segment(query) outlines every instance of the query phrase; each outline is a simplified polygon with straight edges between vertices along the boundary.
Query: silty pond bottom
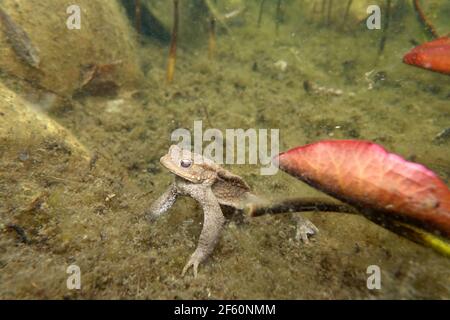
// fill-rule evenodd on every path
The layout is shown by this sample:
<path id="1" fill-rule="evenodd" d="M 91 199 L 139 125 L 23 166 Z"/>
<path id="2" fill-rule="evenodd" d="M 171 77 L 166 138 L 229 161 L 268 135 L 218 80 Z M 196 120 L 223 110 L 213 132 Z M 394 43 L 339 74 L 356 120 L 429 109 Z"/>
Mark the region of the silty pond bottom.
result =
<path id="1" fill-rule="evenodd" d="M 450 76 L 405 64 L 402 57 L 414 47 L 433 39 L 432 29 L 441 37 L 450 32 L 450 4 L 445 1 L 418 1 L 431 29 L 418 16 L 416 1 L 216 1 L 180 2 L 174 77 L 167 83 L 167 69 L 174 17 L 172 1 L 140 1 L 140 19 L 133 1 L 76 1 L 81 11 L 80 29 L 69 29 L 66 21 L 74 11 L 66 12 L 68 4 L 55 0 L 37 2 L 4 0 L 0 6 L 14 24 L 13 29 L 1 19 L 0 51 L 0 298 L 35 298 L 243 299 L 383 299 L 450 298 L 450 259 L 387 230 L 361 216 L 327 212 L 300 213 L 320 229 L 306 244 L 296 240 L 295 214 L 273 215 L 251 218 L 241 214 L 228 214 L 219 242 L 209 258 L 200 265 L 196 279 L 188 272 L 182 277 L 181 272 L 197 244 L 203 221 L 202 207 L 191 198 L 179 198 L 167 214 L 150 224 L 144 213 L 172 182 L 173 175 L 158 162 L 173 143 L 171 133 L 183 127 L 193 132 L 195 121 L 201 121 L 203 130 L 214 128 L 225 134 L 227 129 L 279 129 L 279 151 L 327 139 L 353 139 L 373 141 L 411 161 L 424 164 L 449 185 L 450 169 Z M 243 178 L 257 195 L 269 199 L 327 196 L 279 170 L 275 175 L 260 175 L 261 163 L 223 166 Z M 381 10 L 381 29 L 367 29 L 367 6 L 377 3 Z M 367 288 L 367 267 L 375 265 L 381 269 L 381 289 L 371 290 Z M 81 290 L 67 289 L 68 266 L 77 265 L 81 272 Z M 28 37 L 14 36 L 8 30 L 22 30 Z"/>

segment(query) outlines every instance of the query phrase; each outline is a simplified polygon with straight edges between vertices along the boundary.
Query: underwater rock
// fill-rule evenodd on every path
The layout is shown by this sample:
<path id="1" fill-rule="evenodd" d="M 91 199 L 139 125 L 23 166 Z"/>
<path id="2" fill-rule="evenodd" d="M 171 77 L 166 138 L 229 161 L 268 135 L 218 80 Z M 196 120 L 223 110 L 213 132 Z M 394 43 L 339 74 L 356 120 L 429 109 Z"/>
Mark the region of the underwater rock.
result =
<path id="1" fill-rule="evenodd" d="M 57 143 L 59 147 L 64 149 L 67 154 L 70 154 L 74 161 L 84 162 L 89 160 L 89 152 L 72 134 L 56 122 L 15 93 L 0 83 L 0 132 L 2 159 L 6 161 L 14 162 L 14 159 L 24 162 L 28 162 L 34 153 L 33 151 L 45 145 L 48 150 L 52 144 Z"/>
<path id="2" fill-rule="evenodd" d="M 130 87 L 138 83 L 142 76 L 139 66 L 136 50 L 137 45 L 135 40 L 134 33 L 121 6 L 115 1 L 81 0 L 76 3 L 80 8 L 81 30 L 67 28 L 66 21 L 70 15 L 65 12 L 69 4 L 56 0 L 49 0 L 42 2 L 3 0 L 2 7 L 14 22 L 28 32 L 29 38 L 33 40 L 33 45 L 39 48 L 40 54 L 39 70 L 31 69 L 18 58 L 5 32 L 0 32 L 0 71 L 17 78 L 23 79 L 29 84 L 35 87 L 43 88 L 62 96 L 71 96 L 79 86 L 79 81 L 80 66 L 92 63 L 105 63 L 111 61 L 123 60 L 123 62 L 118 68 L 115 82 L 121 87 Z"/>
<path id="3" fill-rule="evenodd" d="M 399 216 L 433 230 L 438 230 L 445 236 L 450 237 L 450 190 L 441 179 L 423 165 L 407 161 L 398 155 L 389 153 L 382 147 L 372 142 L 353 140 L 327 140 L 292 149 L 279 155 L 275 160 L 282 170 L 292 175 L 326 193 L 363 210 L 368 210 L 394 216 Z"/>
<path id="4" fill-rule="evenodd" d="M 44 227 L 45 219 L 43 214 L 36 214 L 46 211 L 46 202 L 49 195 L 47 191 L 49 186 L 56 184 L 52 189 L 55 193 L 64 191 L 67 187 L 57 182 L 66 181 L 71 175 L 78 177 L 83 170 L 87 170 L 89 162 L 89 152 L 71 133 L 30 103 L 0 83 L 0 165 L 2 169 L 0 173 L 0 197 L 2 201 L 0 205 L 0 223 L 16 225 L 21 226 L 12 228 L 18 233 L 23 242 L 29 242 L 21 233 L 23 227 L 23 235 L 32 230 L 36 231 Z"/>

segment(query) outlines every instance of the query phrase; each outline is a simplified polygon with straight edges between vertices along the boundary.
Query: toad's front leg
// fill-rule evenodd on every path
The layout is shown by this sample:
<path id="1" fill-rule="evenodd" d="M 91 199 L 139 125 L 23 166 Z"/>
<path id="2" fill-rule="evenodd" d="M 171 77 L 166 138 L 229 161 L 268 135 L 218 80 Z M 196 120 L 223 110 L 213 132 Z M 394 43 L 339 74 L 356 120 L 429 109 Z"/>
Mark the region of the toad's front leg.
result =
<path id="1" fill-rule="evenodd" d="M 225 222 L 225 218 L 218 202 L 210 187 L 205 189 L 200 189 L 194 190 L 190 194 L 193 198 L 199 202 L 203 209 L 204 213 L 204 221 L 202 231 L 199 238 L 198 244 L 196 249 L 183 269 L 182 274 L 183 276 L 191 266 L 193 267 L 194 277 L 197 277 L 198 265 L 206 259 L 213 251 L 219 240 L 222 229 Z"/>
<path id="2" fill-rule="evenodd" d="M 161 215 L 169 209 L 170 209 L 176 200 L 178 193 L 175 183 L 172 183 L 168 189 L 154 202 L 152 204 L 149 209 L 146 213 L 146 217 L 151 221 L 155 220 Z"/>

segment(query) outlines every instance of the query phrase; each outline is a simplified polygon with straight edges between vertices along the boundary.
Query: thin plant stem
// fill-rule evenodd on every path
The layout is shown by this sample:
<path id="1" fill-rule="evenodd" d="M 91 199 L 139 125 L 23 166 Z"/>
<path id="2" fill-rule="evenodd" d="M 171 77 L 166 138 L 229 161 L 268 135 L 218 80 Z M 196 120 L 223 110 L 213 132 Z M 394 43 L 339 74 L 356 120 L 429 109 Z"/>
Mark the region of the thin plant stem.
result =
<path id="1" fill-rule="evenodd" d="M 438 38 L 439 36 L 435 28 L 427 18 L 422 8 L 421 8 L 419 0 L 414 0 L 413 2 L 415 11 L 416 11 L 418 19 L 423 26 L 428 35 L 432 38 Z"/>
<path id="2" fill-rule="evenodd" d="M 169 53 L 167 69 L 167 77 L 166 79 L 168 84 L 172 83 L 174 76 L 175 67 L 176 61 L 176 54 L 177 42 L 179 22 L 179 1 L 177 0 L 173 0 L 173 26 Z"/>
<path id="3" fill-rule="evenodd" d="M 263 11 L 264 5 L 266 0 L 261 0 L 260 3 L 258 17 L 257 23 L 257 27 L 260 28 L 261 24 Z"/>
<path id="4" fill-rule="evenodd" d="M 141 32 L 141 1 L 139 0 L 135 0 L 135 28 L 138 34 L 142 33 Z"/>

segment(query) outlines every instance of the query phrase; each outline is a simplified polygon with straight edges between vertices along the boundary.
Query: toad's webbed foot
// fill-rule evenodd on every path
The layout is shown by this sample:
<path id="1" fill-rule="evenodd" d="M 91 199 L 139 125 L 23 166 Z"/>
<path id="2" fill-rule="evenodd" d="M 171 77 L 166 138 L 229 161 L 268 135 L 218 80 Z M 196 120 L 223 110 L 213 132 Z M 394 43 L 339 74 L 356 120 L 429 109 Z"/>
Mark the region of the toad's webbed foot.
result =
<path id="1" fill-rule="evenodd" d="M 309 236 L 312 236 L 316 234 L 319 230 L 312 222 L 305 218 L 298 216 L 296 217 L 297 223 L 297 227 L 295 239 L 298 241 L 301 241 L 306 244 L 309 243 Z"/>
<path id="2" fill-rule="evenodd" d="M 183 277 L 192 265 L 193 268 L 194 278 L 196 278 L 198 274 L 198 267 L 200 263 L 206 259 L 208 255 L 199 250 L 196 250 L 191 256 L 189 260 L 182 270 L 182 275 Z"/>

